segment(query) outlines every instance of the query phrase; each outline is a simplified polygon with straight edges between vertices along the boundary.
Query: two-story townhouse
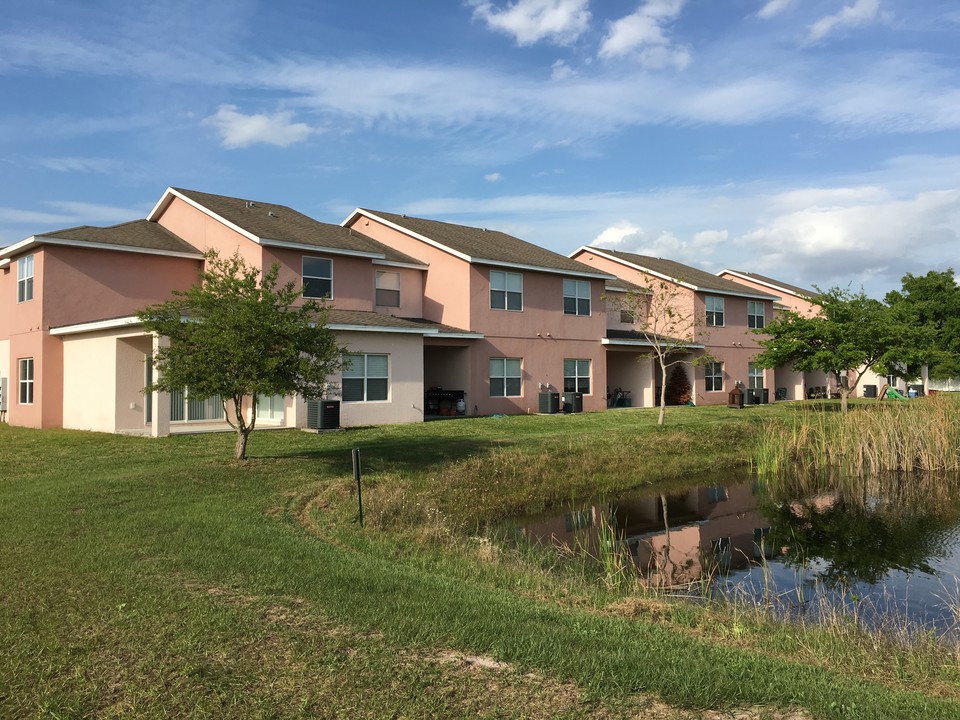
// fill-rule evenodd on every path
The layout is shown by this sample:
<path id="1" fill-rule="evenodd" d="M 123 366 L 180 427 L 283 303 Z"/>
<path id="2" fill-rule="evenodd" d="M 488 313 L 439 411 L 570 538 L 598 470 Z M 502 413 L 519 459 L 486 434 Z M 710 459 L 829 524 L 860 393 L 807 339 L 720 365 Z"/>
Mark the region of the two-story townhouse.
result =
<path id="1" fill-rule="evenodd" d="M 183 393 L 143 395 L 142 388 L 151 379 L 150 357 L 160 339 L 145 334 L 134 315 L 141 307 L 168 299 L 173 289 L 185 289 L 196 282 L 205 250 L 214 249 L 222 255 L 237 252 L 255 268 L 280 264 L 282 281 L 292 279 L 303 284 L 305 296 L 323 300 L 331 306 L 328 325 L 349 350 L 342 374 L 331 378 L 332 388 L 342 400 L 341 422 L 346 425 L 423 420 L 423 336 L 471 341 L 477 335 L 417 318 L 423 315 L 423 275 L 427 268 L 420 262 L 346 227 L 316 221 L 285 206 L 169 188 L 145 220 L 104 228 L 76 228 L 35 237 L 0 250 L 0 374 L 10 389 L 8 421 L 20 425 L 163 434 L 225 427 L 219 401 L 191 401 L 188 388 Z M 303 398 L 257 398 L 261 425 L 306 426 L 310 407 Z"/>
<path id="2" fill-rule="evenodd" d="M 731 390 L 737 385 L 755 392 L 748 394 L 761 401 L 773 399 L 773 371 L 761 368 L 751 361 L 761 349 L 753 330 L 762 327 L 773 315 L 773 304 L 779 298 L 767 292 L 757 291 L 693 267 L 669 260 L 595 247 L 582 247 L 570 254 L 571 258 L 656 293 L 660 281 L 676 292 L 674 302 L 684 315 L 694 318 L 687 327 L 679 328 L 675 336 L 685 341 L 687 358 L 692 360 L 707 354 L 713 359 L 708 362 L 687 366 L 695 404 L 726 404 Z M 658 397 L 656 390 L 665 379 L 660 376 L 658 364 L 652 363 L 652 375 L 645 378 L 644 397 Z M 637 355 L 650 354 L 639 345 Z"/>
<path id="3" fill-rule="evenodd" d="M 819 306 L 816 301 L 817 292 L 756 273 L 741 270 L 723 269 L 718 276 L 761 292 L 776 293 L 780 299 L 776 304 L 775 310 L 786 309 L 808 318 L 819 314 Z M 778 398 L 791 400 L 807 398 L 820 393 L 823 388 L 829 395 L 837 389 L 835 379 L 820 371 L 798 372 L 791 367 L 775 368 L 775 380 Z M 854 391 L 854 396 L 875 397 L 884 384 L 906 393 L 907 385 L 904 380 L 895 376 L 881 376 L 867 368 Z"/>
<path id="4" fill-rule="evenodd" d="M 580 395 L 584 412 L 606 408 L 606 366 L 603 345 L 607 320 L 603 297 L 605 282 L 612 277 L 566 257 L 498 231 L 357 208 L 342 224 L 422 261 L 429 267 L 424 279 L 423 318 L 482 334 L 482 339 L 469 341 L 428 337 L 424 338 L 424 378 L 427 385 L 462 391 L 469 412 L 481 414 L 538 412 L 540 392 L 563 392 Z"/>

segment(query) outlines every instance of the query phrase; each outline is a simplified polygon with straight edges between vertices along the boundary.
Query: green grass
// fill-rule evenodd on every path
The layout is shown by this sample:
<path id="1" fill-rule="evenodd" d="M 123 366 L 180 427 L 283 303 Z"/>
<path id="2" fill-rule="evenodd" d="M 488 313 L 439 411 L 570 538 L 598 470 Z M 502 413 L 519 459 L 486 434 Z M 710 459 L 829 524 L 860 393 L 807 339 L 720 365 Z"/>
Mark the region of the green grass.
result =
<path id="1" fill-rule="evenodd" d="M 247 463 L 229 461 L 233 440 L 228 434 L 153 439 L 0 427 L 0 717 L 631 717 L 680 717 L 680 709 L 802 706 L 818 717 L 957 718 L 957 670 L 936 653 L 880 648 L 830 649 L 831 634 L 769 627 L 761 618 L 717 608 L 670 604 L 534 566 L 506 550 L 491 549 L 485 528 L 514 513 L 645 484 L 658 485 L 705 469 L 720 474 L 741 466 L 766 417 L 781 411 L 771 407 L 739 412 L 722 408 L 683 408 L 668 412 L 666 428 L 655 427 L 655 412 L 631 410 L 585 415 L 481 419 L 364 429 L 317 435 L 293 431 L 254 433 Z M 367 525 L 358 527 L 349 450 L 362 448 Z M 486 669 L 470 657 L 492 658 L 505 665 Z M 672 707 L 654 706 L 654 696 Z"/>

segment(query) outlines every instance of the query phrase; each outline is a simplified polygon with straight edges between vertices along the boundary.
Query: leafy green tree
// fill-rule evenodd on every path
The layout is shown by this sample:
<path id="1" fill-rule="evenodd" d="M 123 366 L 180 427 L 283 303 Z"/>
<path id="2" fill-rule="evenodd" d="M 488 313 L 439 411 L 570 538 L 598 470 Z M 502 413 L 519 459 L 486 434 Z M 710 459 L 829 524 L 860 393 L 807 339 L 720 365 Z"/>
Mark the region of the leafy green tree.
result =
<path id="1" fill-rule="evenodd" d="M 960 290 L 952 268 L 945 271 L 929 271 L 926 275 L 916 276 L 909 273 L 902 278 L 902 290 L 888 293 L 885 300 L 890 306 L 901 309 L 913 324 L 930 326 L 933 336 L 927 360 L 929 376 L 936 379 L 960 377 Z"/>
<path id="2" fill-rule="evenodd" d="M 758 342 L 764 349 L 753 361 L 761 367 L 772 368 L 788 365 L 799 371 L 820 371 L 833 374 L 840 392 L 843 412 L 848 410 L 848 398 L 868 368 L 880 374 L 904 376 L 907 366 L 922 361 L 928 342 L 928 328 L 915 326 L 902 310 L 866 296 L 864 292 L 854 293 L 838 288 L 820 292 L 816 299 L 821 311 L 811 318 L 792 311 L 782 311 L 774 321 L 757 333 L 766 336 Z M 851 370 L 855 380 L 849 379 Z"/>
<path id="3" fill-rule="evenodd" d="M 248 439 L 256 424 L 258 396 L 299 394 L 311 398 L 321 398 L 329 375 L 340 366 L 342 352 L 332 332 L 325 327 L 327 308 L 316 301 L 302 301 L 301 292 L 292 281 L 278 287 L 279 265 L 264 273 L 247 265 L 237 253 L 225 260 L 211 250 L 206 255 L 206 262 L 198 283 L 186 291 L 174 291 L 171 300 L 142 309 L 138 314 L 146 330 L 169 339 L 169 345 L 160 347 L 153 358 L 156 379 L 145 391 L 158 390 L 168 392 L 186 388 L 192 397 L 200 400 L 220 395 L 226 418 L 237 434 L 235 458 L 245 459 Z"/>

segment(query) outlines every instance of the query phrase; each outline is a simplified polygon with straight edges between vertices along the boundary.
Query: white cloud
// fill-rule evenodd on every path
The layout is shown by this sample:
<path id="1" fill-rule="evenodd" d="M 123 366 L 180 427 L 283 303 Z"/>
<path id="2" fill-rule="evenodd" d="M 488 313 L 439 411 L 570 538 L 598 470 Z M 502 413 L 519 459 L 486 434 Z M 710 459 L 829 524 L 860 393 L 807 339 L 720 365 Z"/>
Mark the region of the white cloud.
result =
<path id="1" fill-rule="evenodd" d="M 763 19 L 769 19 L 784 12 L 793 2 L 795 0 L 770 0 L 758 11 L 757 16 Z"/>
<path id="2" fill-rule="evenodd" d="M 687 0 L 647 0 L 634 13 L 611 23 L 598 53 L 601 58 L 610 59 L 628 56 L 636 57 L 644 67 L 653 68 L 674 67 L 681 69 L 690 64 L 691 56 L 688 48 L 675 46 L 664 32 L 664 26 L 679 15 Z"/>
<path id="3" fill-rule="evenodd" d="M 626 239 L 634 236 L 642 232 L 640 228 L 628 222 L 623 221 L 615 225 L 609 227 L 602 231 L 590 244 L 597 247 L 601 247 L 613 249 L 617 249 L 624 243 Z"/>
<path id="4" fill-rule="evenodd" d="M 494 183 L 500 181 L 502 177 L 501 173 L 497 172 L 484 175 L 484 179 L 489 182 Z"/>
<path id="5" fill-rule="evenodd" d="M 589 27 L 591 15 L 588 10 L 589 0 L 518 0 L 504 9 L 497 8 L 493 3 L 480 0 L 475 0 L 471 3 L 474 8 L 473 17 L 486 23 L 489 28 L 512 36 L 517 44 L 521 46 L 531 45 L 542 40 L 548 40 L 556 44 L 565 45 L 572 43 Z"/>
<path id="6" fill-rule="evenodd" d="M 305 123 L 291 123 L 293 112 L 283 111 L 270 115 L 263 114 L 245 115 L 239 112 L 235 105 L 221 105 L 215 114 L 203 120 L 202 124 L 214 127 L 220 133 L 223 147 L 233 149 L 246 147 L 258 143 L 262 143 L 285 147 L 305 139 L 316 131 Z"/>
<path id="7" fill-rule="evenodd" d="M 38 164 L 45 168 L 59 172 L 77 172 L 102 174 L 116 171 L 120 165 L 117 161 L 107 158 L 63 157 L 49 157 L 38 159 Z"/>
<path id="8" fill-rule="evenodd" d="M 556 81 L 560 81 L 569 79 L 575 76 L 575 72 L 563 59 L 559 59 L 551 66 L 551 78 Z"/>
<path id="9" fill-rule="evenodd" d="M 836 14 L 823 17 L 809 27 L 808 42 L 817 42 L 838 28 L 858 26 L 868 24 L 878 17 L 880 6 L 880 0 L 854 0 L 853 4 L 844 7 Z"/>

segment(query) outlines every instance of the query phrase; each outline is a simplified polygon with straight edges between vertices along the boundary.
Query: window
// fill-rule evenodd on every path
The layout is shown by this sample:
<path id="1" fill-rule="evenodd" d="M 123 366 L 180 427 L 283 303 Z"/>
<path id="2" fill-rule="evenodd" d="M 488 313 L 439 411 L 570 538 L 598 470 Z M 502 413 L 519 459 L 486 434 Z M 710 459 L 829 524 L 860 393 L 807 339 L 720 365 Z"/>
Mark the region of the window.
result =
<path id="1" fill-rule="evenodd" d="M 19 259 L 17 265 L 18 276 L 17 289 L 17 299 L 18 303 L 28 301 L 33 299 L 34 272 L 34 255 L 29 255 Z"/>
<path id="2" fill-rule="evenodd" d="M 755 301 L 748 301 L 747 317 L 748 321 L 748 327 L 754 329 L 760 329 L 765 327 L 765 311 L 763 302 Z"/>
<path id="3" fill-rule="evenodd" d="M 707 296 L 705 299 L 706 313 L 706 326 L 720 327 L 724 326 L 724 297 Z"/>
<path id="4" fill-rule="evenodd" d="M 490 358 L 490 397 L 517 397 L 521 395 L 522 366 L 521 358 Z"/>
<path id="5" fill-rule="evenodd" d="M 309 298 L 323 299 L 332 297 L 332 261 L 328 259 L 309 257 L 302 257 L 303 296 Z"/>
<path id="6" fill-rule="evenodd" d="M 18 390 L 19 404 L 24 405 L 32 405 L 34 401 L 34 358 L 23 358 L 18 361 L 19 368 L 18 379 Z"/>
<path id="7" fill-rule="evenodd" d="M 257 415 L 258 419 L 278 421 L 284 420 L 285 397 L 281 395 L 257 395 Z"/>
<path id="8" fill-rule="evenodd" d="M 591 287 L 589 282 L 580 280 L 563 279 L 563 296 L 564 314 L 569 315 L 574 315 L 589 316 L 591 313 Z"/>
<path id="9" fill-rule="evenodd" d="M 342 373 L 342 402 L 365 402 L 386 401 L 388 397 L 388 354 L 346 354 L 344 358 L 344 363 Z"/>
<path id="10" fill-rule="evenodd" d="M 635 316 L 632 311 L 624 310 L 620 310 L 620 322 L 625 324 L 629 324 L 633 325 L 635 322 Z"/>
<path id="11" fill-rule="evenodd" d="M 385 307 L 400 307 L 400 274 L 395 272 L 376 271 L 376 280 L 375 305 Z"/>
<path id="12" fill-rule="evenodd" d="M 490 301 L 492 309 L 519 311 L 523 310 L 522 287 L 522 274 L 498 271 L 490 271 Z"/>
<path id="13" fill-rule="evenodd" d="M 764 370 L 753 363 L 750 363 L 748 367 L 748 388 L 759 389 L 764 387 Z"/>
<path id="14" fill-rule="evenodd" d="M 170 422 L 223 420 L 225 416 L 221 395 L 216 395 L 203 399 L 196 399 L 190 396 L 189 390 L 182 389 L 170 392 Z"/>
<path id="15" fill-rule="evenodd" d="M 705 390 L 709 392 L 719 392 L 723 390 L 723 382 L 722 363 L 716 362 L 711 362 L 704 365 L 705 381 Z"/>
<path id="16" fill-rule="evenodd" d="M 586 359 L 564 359 L 564 392 L 577 392 L 585 394 L 589 394 L 590 390 L 590 360 Z"/>

